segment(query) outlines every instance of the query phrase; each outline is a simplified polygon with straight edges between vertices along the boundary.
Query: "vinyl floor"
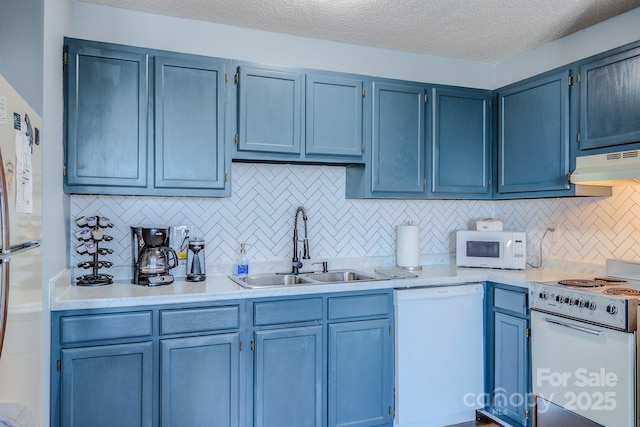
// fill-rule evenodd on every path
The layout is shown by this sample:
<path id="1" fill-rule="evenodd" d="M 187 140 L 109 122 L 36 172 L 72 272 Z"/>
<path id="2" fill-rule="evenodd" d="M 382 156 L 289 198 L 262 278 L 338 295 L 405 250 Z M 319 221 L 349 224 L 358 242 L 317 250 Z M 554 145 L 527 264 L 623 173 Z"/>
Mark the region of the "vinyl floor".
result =
<path id="1" fill-rule="evenodd" d="M 494 421 L 487 417 L 477 413 L 476 417 L 476 421 L 461 423 L 449 426 L 445 426 L 448 427 L 500 427 L 500 424 L 495 423 Z"/>

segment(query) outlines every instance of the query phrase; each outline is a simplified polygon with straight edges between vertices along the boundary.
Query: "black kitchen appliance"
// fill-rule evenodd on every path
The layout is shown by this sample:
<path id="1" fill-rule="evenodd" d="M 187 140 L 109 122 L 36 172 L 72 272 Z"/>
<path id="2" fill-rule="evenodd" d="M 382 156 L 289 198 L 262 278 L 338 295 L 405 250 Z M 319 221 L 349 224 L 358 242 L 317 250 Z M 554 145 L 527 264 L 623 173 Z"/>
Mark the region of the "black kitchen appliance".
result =
<path id="1" fill-rule="evenodd" d="M 169 245 L 170 226 L 131 226 L 132 246 L 132 283 L 136 284 L 153 286 L 173 283 L 174 277 L 168 272 L 178 265 L 176 252 Z"/>
<path id="2" fill-rule="evenodd" d="M 203 281 L 206 279 L 205 268 L 205 250 L 204 252 L 205 244 L 204 239 L 200 238 L 190 238 L 188 242 L 186 276 L 186 280 L 196 282 Z"/>

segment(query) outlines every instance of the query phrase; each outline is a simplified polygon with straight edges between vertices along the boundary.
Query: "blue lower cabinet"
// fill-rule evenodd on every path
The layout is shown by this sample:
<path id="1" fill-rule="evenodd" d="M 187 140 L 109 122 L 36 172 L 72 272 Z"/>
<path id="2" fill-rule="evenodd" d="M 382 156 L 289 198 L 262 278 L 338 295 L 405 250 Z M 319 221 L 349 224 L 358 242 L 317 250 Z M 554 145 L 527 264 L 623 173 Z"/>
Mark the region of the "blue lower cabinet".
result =
<path id="1" fill-rule="evenodd" d="M 526 392 L 527 372 L 527 355 L 525 338 L 528 320 L 500 313 L 495 313 L 495 360 L 493 405 L 496 411 L 502 415 L 517 421 L 524 426 L 527 418 Z"/>
<path id="2" fill-rule="evenodd" d="M 98 427 L 103 426 L 136 427 L 153 425 L 153 342 L 143 342 L 141 343 L 123 344 L 67 349 L 61 350 L 61 366 L 63 374 L 61 381 L 61 425 L 66 427 L 85 426 Z"/>
<path id="3" fill-rule="evenodd" d="M 321 427 L 323 423 L 323 347 L 322 342 L 323 326 L 298 327 L 255 332 L 254 427 L 282 427 L 286 426 L 307 427 Z"/>
<path id="4" fill-rule="evenodd" d="M 356 427 L 368 427 L 384 425 L 393 421 L 393 370 L 392 345 L 390 331 L 390 321 L 386 319 L 373 320 L 328 324 L 328 401 L 329 427 L 351 426 Z"/>
<path id="5" fill-rule="evenodd" d="M 160 425 L 164 427 L 173 426 L 207 427 L 213 425 L 217 427 L 239 427 L 239 378 L 240 366 L 239 333 L 225 334 L 160 340 Z"/>
<path id="6" fill-rule="evenodd" d="M 492 283 L 488 283 L 485 314 L 486 336 L 486 390 L 487 400 L 485 409 L 490 413 L 513 426 L 531 426 L 531 379 L 529 329 L 530 318 L 527 300 L 527 289 Z"/>

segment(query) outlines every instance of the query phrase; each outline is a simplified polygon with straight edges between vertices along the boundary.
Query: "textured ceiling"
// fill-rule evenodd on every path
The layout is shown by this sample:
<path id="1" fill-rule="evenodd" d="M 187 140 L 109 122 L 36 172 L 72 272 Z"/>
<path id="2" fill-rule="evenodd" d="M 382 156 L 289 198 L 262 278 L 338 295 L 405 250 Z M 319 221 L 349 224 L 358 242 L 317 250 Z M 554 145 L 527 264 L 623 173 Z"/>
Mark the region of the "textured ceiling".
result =
<path id="1" fill-rule="evenodd" d="M 640 6 L 640 0 L 83 0 L 89 2 L 159 14 L 334 41 L 491 63 L 498 63 L 508 58 L 570 34 L 619 14 Z"/>

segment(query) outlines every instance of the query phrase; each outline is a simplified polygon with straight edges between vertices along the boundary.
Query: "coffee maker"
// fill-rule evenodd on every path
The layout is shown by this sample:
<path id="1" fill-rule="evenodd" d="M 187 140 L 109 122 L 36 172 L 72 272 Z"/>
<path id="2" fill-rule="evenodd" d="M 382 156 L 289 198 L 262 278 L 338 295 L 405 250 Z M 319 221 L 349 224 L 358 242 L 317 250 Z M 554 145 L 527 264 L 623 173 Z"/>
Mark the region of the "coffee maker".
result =
<path id="1" fill-rule="evenodd" d="M 196 282 L 203 281 L 206 279 L 205 268 L 205 254 L 204 250 L 205 244 L 203 238 L 190 238 L 188 241 L 187 260 L 186 271 L 186 280 Z"/>
<path id="2" fill-rule="evenodd" d="M 135 284 L 153 286 L 173 283 L 174 278 L 168 271 L 178 265 L 177 256 L 174 250 L 169 245 L 170 227 L 156 226 L 131 226 L 132 244 L 132 283 Z"/>

